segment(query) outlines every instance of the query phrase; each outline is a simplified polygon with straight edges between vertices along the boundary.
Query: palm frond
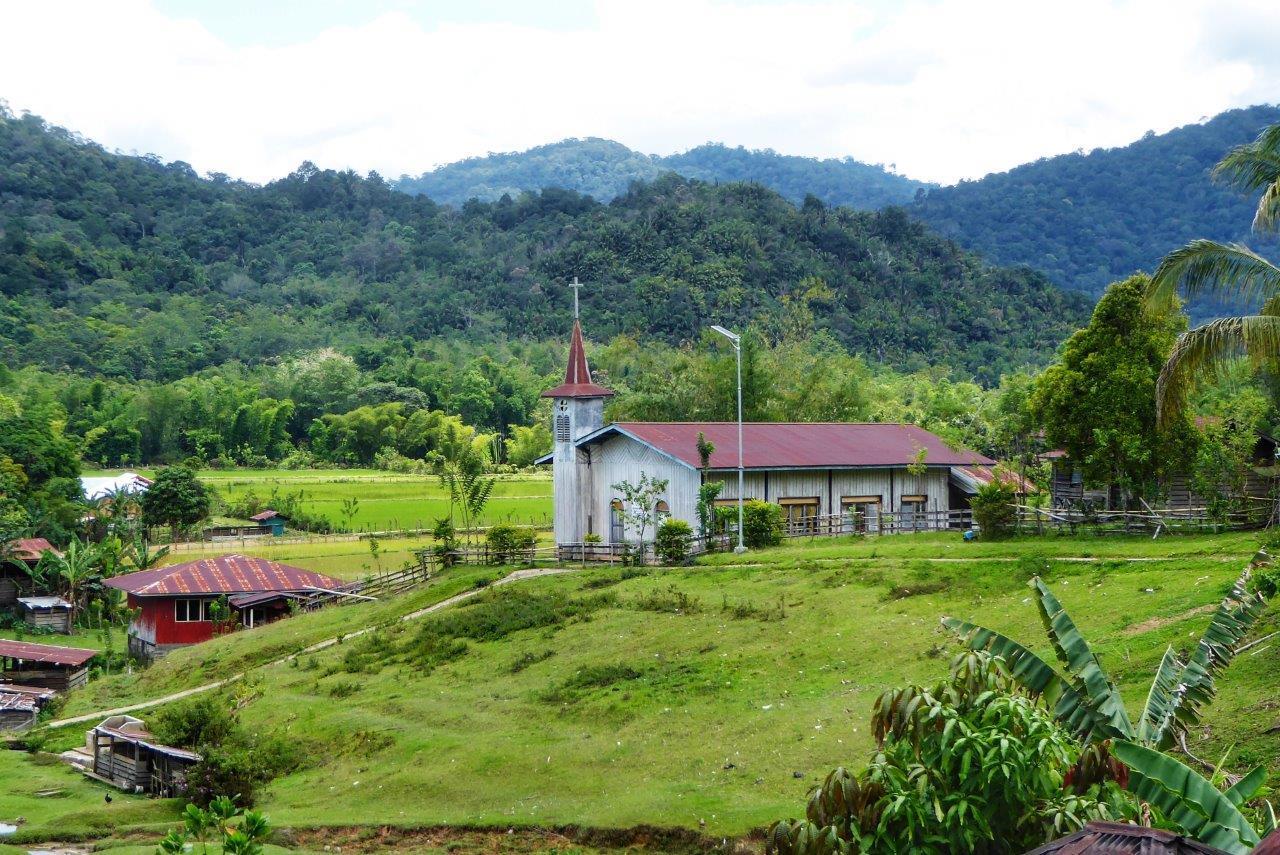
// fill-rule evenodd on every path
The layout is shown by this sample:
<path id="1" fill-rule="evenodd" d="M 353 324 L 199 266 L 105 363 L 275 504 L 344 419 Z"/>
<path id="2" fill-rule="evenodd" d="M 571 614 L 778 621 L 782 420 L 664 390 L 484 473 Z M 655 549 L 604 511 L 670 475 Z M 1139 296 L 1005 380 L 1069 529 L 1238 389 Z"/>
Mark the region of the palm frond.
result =
<path id="1" fill-rule="evenodd" d="M 1273 315 L 1254 315 L 1219 319 L 1180 335 L 1158 378 L 1156 392 L 1158 418 L 1163 425 L 1180 411 L 1199 377 L 1208 370 L 1243 353 L 1257 363 L 1280 354 L 1280 317 Z"/>
<path id="2" fill-rule="evenodd" d="M 1086 741 L 1121 735 L 1112 726 L 1108 718 L 1097 710 L 1090 701 L 1042 659 L 1024 646 L 1001 634 L 985 627 L 948 617 L 941 620 L 944 626 L 958 635 L 961 641 L 972 650 L 986 652 L 1003 660 L 1012 677 L 1027 690 L 1042 697 L 1057 719 L 1070 731 Z"/>
<path id="3" fill-rule="evenodd" d="M 1267 186 L 1259 200 L 1252 226 L 1255 231 L 1262 232 L 1275 231 L 1280 220 L 1280 177 L 1277 180 Z"/>
<path id="4" fill-rule="evenodd" d="M 1089 705 L 1105 718 L 1109 726 L 1116 734 L 1131 738 L 1135 735 L 1122 699 L 1083 636 L 1061 604 L 1045 584 L 1037 577 L 1032 582 L 1038 593 L 1037 602 L 1046 631 L 1058 657 L 1067 669 L 1075 690 L 1086 698 Z"/>
<path id="5" fill-rule="evenodd" d="M 1170 721 L 1174 719 L 1181 676 L 1185 666 L 1178 658 L 1172 647 L 1168 647 L 1159 665 L 1151 686 L 1138 726 L 1137 741 L 1144 744 L 1151 744 L 1157 741 L 1155 735 L 1165 731 Z"/>
<path id="6" fill-rule="evenodd" d="M 1147 290 L 1149 302 L 1158 307 L 1170 307 L 1178 291 L 1189 298 L 1205 292 L 1252 299 L 1280 293 L 1280 268 L 1243 245 L 1199 239 L 1167 254 L 1157 267 Z"/>
<path id="7" fill-rule="evenodd" d="M 1229 151 L 1213 170 L 1213 176 L 1226 181 L 1248 192 L 1264 191 L 1264 199 L 1268 192 L 1280 185 L 1280 125 L 1274 125 L 1264 130 L 1254 141 L 1236 147 Z M 1260 203 L 1254 226 L 1260 230 L 1274 227 L 1274 220 L 1261 224 L 1258 220 L 1264 220 L 1264 205 Z"/>
<path id="8" fill-rule="evenodd" d="M 1254 797 L 1262 789 L 1267 777 L 1267 771 L 1265 766 L 1260 766 L 1255 768 L 1223 793 L 1237 807 Z"/>

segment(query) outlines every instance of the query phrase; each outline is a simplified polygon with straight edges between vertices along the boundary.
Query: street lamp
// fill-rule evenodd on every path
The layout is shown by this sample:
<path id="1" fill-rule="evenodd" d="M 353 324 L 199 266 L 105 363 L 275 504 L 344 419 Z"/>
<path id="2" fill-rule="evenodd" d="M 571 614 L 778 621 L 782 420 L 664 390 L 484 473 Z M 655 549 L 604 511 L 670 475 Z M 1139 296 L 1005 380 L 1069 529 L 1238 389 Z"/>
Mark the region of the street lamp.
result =
<path id="1" fill-rule="evenodd" d="M 743 433 L 742 402 L 741 355 L 741 336 L 720 325 L 713 325 L 711 329 L 729 340 L 734 348 L 736 359 L 737 393 L 738 488 L 737 492 L 738 514 L 738 543 L 734 550 L 738 554 L 744 553 L 746 549 L 743 538 L 744 494 Z"/>

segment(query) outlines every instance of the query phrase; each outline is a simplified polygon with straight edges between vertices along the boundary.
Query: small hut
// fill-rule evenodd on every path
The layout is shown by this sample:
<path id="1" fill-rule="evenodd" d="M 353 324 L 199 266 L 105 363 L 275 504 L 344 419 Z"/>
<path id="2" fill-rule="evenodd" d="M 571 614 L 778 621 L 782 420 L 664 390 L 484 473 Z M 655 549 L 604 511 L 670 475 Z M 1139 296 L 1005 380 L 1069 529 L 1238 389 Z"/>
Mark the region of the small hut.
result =
<path id="1" fill-rule="evenodd" d="M 60 633 L 69 634 L 71 629 L 72 603 L 56 596 L 42 596 L 38 597 L 19 597 L 17 601 L 19 611 L 28 626 L 35 628 L 41 628 Z"/>
<path id="2" fill-rule="evenodd" d="M 45 552 L 51 552 L 58 556 L 62 555 L 46 538 L 26 538 L 13 541 L 7 545 L 11 561 L 0 561 L 0 606 L 14 604 L 21 593 L 31 591 L 31 577 L 18 564 L 33 568 Z"/>
<path id="3" fill-rule="evenodd" d="M 47 688 L 62 692 L 85 685 L 88 680 L 88 663 L 98 652 L 91 649 L 64 647 L 0 639 L 0 681 L 17 683 L 27 686 Z"/>
<path id="4" fill-rule="evenodd" d="M 268 529 L 273 537 L 278 537 L 283 536 L 286 518 L 276 511 L 271 509 L 267 509 L 248 518 L 257 524 L 260 528 Z"/>
<path id="5" fill-rule="evenodd" d="M 25 729 L 33 725 L 39 712 L 56 694 L 52 689 L 8 684 L 0 684 L 0 731 L 9 731 Z"/>
<path id="6" fill-rule="evenodd" d="M 127 715 L 116 715 L 108 718 L 86 733 L 86 749 L 92 757 L 91 775 L 128 792 L 149 794 L 165 798 L 185 795 L 187 791 L 187 771 L 202 759 L 198 753 L 157 743 L 141 720 Z"/>

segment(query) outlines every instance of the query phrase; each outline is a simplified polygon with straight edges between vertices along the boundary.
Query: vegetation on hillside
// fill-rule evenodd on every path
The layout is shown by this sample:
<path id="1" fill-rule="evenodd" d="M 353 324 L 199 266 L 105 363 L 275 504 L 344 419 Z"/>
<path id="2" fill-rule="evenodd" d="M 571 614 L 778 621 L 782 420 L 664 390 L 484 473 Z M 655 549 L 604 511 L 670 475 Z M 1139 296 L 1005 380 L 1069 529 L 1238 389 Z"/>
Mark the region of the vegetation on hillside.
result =
<path id="1" fill-rule="evenodd" d="M 1045 158 L 999 174 L 930 191 L 911 211 L 941 233 L 1000 263 L 1030 265 L 1060 285 L 1097 295 L 1111 282 L 1140 270 L 1151 270 L 1169 249 L 1199 237 L 1238 242 L 1246 238 L 1253 204 L 1240 193 L 1211 179 L 1212 168 L 1228 149 L 1253 139 L 1263 127 L 1280 119 L 1280 106 L 1258 106 L 1225 112 L 1205 122 L 1158 135 L 1152 133 L 1127 146 Z M 1199 300 L 1191 306 L 1195 319 L 1221 314 L 1224 304 Z"/>
<path id="2" fill-rule="evenodd" d="M 485 202 L 551 187 L 571 190 L 606 202 L 625 194 L 634 181 L 649 182 L 668 172 L 713 183 L 746 182 L 762 184 L 798 205 L 810 194 L 827 204 L 867 210 L 909 203 L 924 184 L 851 158 L 827 159 L 783 155 L 771 150 L 751 150 L 712 142 L 670 156 L 644 155 L 610 139 L 589 138 L 565 140 L 519 152 L 489 154 L 444 165 L 417 177 L 403 176 L 393 185 L 404 192 L 426 195 L 435 201 L 458 206 L 474 198 Z"/>

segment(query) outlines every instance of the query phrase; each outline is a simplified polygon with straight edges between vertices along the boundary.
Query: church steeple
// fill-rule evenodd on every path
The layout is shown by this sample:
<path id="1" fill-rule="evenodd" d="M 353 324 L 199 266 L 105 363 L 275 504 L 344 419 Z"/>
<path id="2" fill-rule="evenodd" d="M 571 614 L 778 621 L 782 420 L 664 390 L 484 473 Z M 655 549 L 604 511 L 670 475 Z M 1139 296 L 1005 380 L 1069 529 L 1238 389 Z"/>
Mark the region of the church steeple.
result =
<path id="1" fill-rule="evenodd" d="M 542 397 L 557 398 L 606 398 L 614 395 L 612 391 L 593 382 L 585 354 L 579 320 L 575 319 L 573 327 L 568 360 L 564 382 L 560 385 L 542 393 Z"/>

